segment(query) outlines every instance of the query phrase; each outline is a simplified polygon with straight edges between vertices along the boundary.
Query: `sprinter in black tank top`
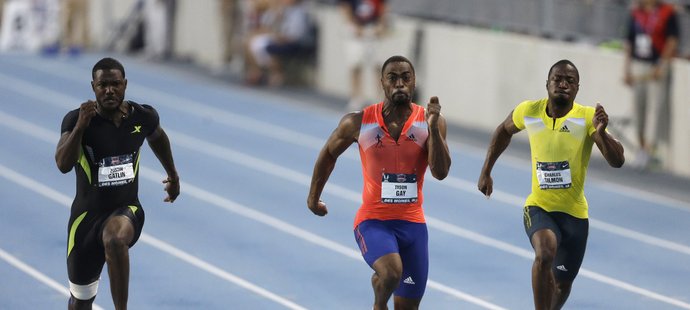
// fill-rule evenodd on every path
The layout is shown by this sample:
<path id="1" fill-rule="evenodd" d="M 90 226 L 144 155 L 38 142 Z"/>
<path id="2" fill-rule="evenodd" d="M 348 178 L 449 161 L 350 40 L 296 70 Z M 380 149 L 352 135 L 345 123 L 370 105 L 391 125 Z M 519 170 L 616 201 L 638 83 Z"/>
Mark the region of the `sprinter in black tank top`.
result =
<path id="1" fill-rule="evenodd" d="M 153 107 L 124 100 L 127 82 L 123 65 L 113 58 L 104 58 L 95 64 L 92 71 L 92 87 L 97 101 L 90 100 L 81 104 L 80 108 L 69 112 L 63 119 L 61 133 L 55 156 L 56 162 L 61 172 L 66 173 L 74 168 L 77 180 L 77 189 L 71 212 L 68 228 L 67 262 L 71 296 L 68 305 L 68 309 L 90 309 L 97 292 L 99 279 L 103 266 L 107 262 L 113 301 L 116 309 L 126 309 L 127 305 L 129 274 L 129 248 L 135 244 L 141 233 L 145 218 L 144 211 L 138 199 L 138 174 L 140 149 L 146 139 L 169 176 L 163 181 L 167 195 L 164 201 L 173 202 L 179 194 L 179 177 L 176 171 L 168 138 L 160 126 L 157 112 Z"/>

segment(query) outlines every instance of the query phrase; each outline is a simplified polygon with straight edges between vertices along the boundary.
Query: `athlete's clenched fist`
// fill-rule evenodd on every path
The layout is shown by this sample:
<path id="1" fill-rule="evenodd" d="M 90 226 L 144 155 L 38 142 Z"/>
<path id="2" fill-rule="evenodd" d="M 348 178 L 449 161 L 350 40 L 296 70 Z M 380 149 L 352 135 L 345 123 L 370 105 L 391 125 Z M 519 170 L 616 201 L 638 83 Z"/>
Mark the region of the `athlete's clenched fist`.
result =
<path id="1" fill-rule="evenodd" d="M 96 107 L 96 101 L 89 100 L 83 103 L 82 103 L 79 110 L 79 114 L 77 122 L 74 128 L 86 128 L 89 124 L 92 117 L 96 115 L 97 112 Z"/>
<path id="2" fill-rule="evenodd" d="M 426 111 L 426 117 L 428 125 L 431 128 L 437 128 L 438 124 L 438 119 L 440 114 L 441 106 L 440 104 L 437 96 L 432 96 L 427 106 Z"/>

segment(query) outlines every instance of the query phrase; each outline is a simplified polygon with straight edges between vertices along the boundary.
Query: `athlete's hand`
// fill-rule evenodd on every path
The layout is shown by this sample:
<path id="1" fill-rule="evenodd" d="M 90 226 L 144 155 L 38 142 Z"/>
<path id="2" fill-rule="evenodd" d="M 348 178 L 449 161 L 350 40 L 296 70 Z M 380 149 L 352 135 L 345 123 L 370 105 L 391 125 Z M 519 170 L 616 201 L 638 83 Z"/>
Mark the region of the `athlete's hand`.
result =
<path id="1" fill-rule="evenodd" d="M 492 193 L 493 189 L 493 181 L 491 176 L 486 174 L 481 174 L 479 179 L 478 182 L 478 187 L 479 191 L 483 193 L 486 197 L 487 198 L 489 198 Z"/>
<path id="2" fill-rule="evenodd" d="M 310 203 L 308 204 L 308 208 L 316 215 L 321 216 L 325 216 L 328 212 L 326 205 L 320 198 L 316 204 Z"/>
<path id="3" fill-rule="evenodd" d="M 83 103 L 82 103 L 79 110 L 79 114 L 77 122 L 75 126 L 77 128 L 86 128 L 89 124 L 91 120 L 97 113 L 96 106 L 96 101 L 89 100 Z"/>
<path id="4" fill-rule="evenodd" d="M 169 177 L 162 181 L 163 184 L 165 184 L 164 190 L 166 191 L 168 195 L 163 201 L 168 202 L 173 203 L 175 199 L 179 196 L 180 190 L 180 186 L 179 177 L 173 178 Z"/>
<path id="5" fill-rule="evenodd" d="M 605 111 L 603 107 L 598 102 L 595 109 L 595 113 L 593 119 L 593 124 L 595 128 L 598 133 L 602 134 L 606 128 L 608 124 L 608 115 Z"/>
<path id="6" fill-rule="evenodd" d="M 437 129 L 439 116 L 440 114 L 441 106 L 439 102 L 438 97 L 432 96 L 427 106 L 426 111 L 426 117 L 428 125 L 430 129 Z"/>

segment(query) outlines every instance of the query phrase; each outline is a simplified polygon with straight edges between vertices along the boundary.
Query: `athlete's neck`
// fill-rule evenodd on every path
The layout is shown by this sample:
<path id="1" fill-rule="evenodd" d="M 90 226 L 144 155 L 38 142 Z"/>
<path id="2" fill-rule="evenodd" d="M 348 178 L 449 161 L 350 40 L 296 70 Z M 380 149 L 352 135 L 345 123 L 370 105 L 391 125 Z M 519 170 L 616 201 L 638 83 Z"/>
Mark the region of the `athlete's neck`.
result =
<path id="1" fill-rule="evenodd" d="M 118 126 L 120 125 L 123 119 L 127 117 L 129 109 L 129 105 L 125 100 L 115 109 L 111 110 L 103 109 L 101 105 L 97 103 L 97 112 L 100 116 L 104 118 L 112 121 Z"/>
<path id="2" fill-rule="evenodd" d="M 401 120 L 405 122 L 411 113 L 412 109 L 412 103 L 410 102 L 399 104 L 394 103 L 390 101 L 386 100 L 383 105 L 382 112 L 384 119 Z"/>
<path id="3" fill-rule="evenodd" d="M 572 102 L 564 106 L 559 105 L 552 103 L 554 102 L 549 101 L 547 105 L 546 112 L 548 116 L 555 119 L 556 118 L 560 118 L 568 114 L 572 108 L 573 107 L 573 103 Z"/>

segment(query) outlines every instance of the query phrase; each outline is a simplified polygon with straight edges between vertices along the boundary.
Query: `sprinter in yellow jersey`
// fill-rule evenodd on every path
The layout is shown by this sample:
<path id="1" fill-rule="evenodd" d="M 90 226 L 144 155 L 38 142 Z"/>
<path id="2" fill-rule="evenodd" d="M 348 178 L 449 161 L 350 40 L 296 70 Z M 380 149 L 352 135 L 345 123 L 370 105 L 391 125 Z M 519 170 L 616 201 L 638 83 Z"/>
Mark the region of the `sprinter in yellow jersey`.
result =
<path id="1" fill-rule="evenodd" d="M 494 132 L 478 182 L 478 189 L 488 197 L 492 194 L 493 184 L 491 171 L 496 161 L 509 144 L 513 135 L 524 129 L 528 131 L 532 160 L 532 191 L 525 203 L 524 223 L 526 232 L 535 251 L 535 258 L 532 268 L 532 281 L 535 309 L 560 309 L 568 298 L 572 285 L 581 265 L 585 251 L 588 233 L 588 205 L 584 195 L 584 184 L 592 147 L 594 142 L 612 167 L 620 168 L 624 162 L 623 146 L 607 132 L 608 116 L 603 107 L 597 103 L 596 108 L 583 106 L 574 102 L 579 88 L 579 72 L 570 60 L 560 60 L 551 67 L 546 84 L 548 98 L 520 103 L 497 128 Z"/>

